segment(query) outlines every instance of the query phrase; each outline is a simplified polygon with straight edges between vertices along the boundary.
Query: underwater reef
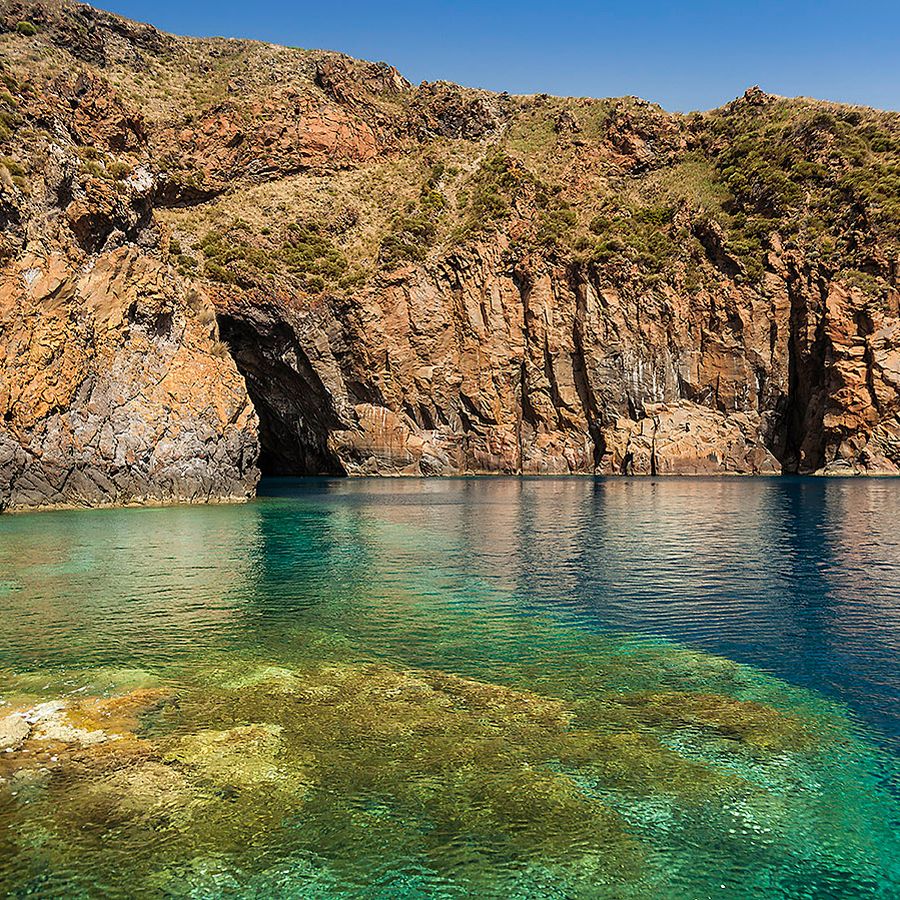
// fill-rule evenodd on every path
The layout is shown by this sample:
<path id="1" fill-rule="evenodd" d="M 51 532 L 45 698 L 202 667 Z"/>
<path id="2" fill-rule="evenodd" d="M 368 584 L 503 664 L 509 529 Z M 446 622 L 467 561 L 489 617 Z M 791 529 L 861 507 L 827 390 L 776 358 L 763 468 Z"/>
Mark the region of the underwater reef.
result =
<path id="1" fill-rule="evenodd" d="M 706 862 L 726 852 L 748 897 L 762 890 L 834 895 L 835 886 L 878 891 L 891 867 L 887 834 L 848 820 L 858 807 L 839 802 L 843 792 L 879 791 L 864 782 L 867 753 L 843 722 L 809 705 L 740 697 L 752 692 L 735 663 L 692 652 L 646 651 L 640 670 L 656 669 L 657 687 L 622 690 L 622 682 L 634 681 L 635 659 L 613 653 L 586 655 L 579 678 L 543 673 L 530 690 L 528 667 L 504 666 L 496 683 L 430 668 L 402 667 L 333 651 L 292 666 L 224 656 L 193 669 L 191 680 L 172 685 L 143 671 L 97 671 L 61 678 L 48 673 L 3 673 L 0 718 L 0 854 L 0 887 L 17 895 L 28 892 L 62 895 L 87 881 L 114 895 L 126 895 L 130 884 L 158 896 L 269 896 L 292 885 L 292 896 L 462 896 L 688 896 Z M 734 872 L 711 871 L 703 877 L 735 887 Z M 698 678 L 711 689 L 690 688 Z"/>

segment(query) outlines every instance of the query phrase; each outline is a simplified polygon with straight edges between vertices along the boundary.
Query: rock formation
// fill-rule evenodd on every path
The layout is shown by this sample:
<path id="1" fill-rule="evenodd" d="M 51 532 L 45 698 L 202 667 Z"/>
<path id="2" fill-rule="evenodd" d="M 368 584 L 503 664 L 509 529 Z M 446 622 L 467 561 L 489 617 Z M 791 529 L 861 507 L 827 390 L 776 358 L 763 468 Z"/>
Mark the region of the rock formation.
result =
<path id="1" fill-rule="evenodd" d="M 215 316 L 207 300 L 197 295 L 185 297 L 163 264 L 127 246 L 98 255 L 78 271 L 60 254 L 28 255 L 6 268 L 0 294 L 0 323 L 4 336 L 4 381 L 0 387 L 0 406 L 4 414 L 4 442 L 0 446 L 0 505 L 31 506 L 246 498 L 256 482 L 255 416 L 241 379 L 223 345 L 215 340 Z"/>
<path id="2" fill-rule="evenodd" d="M 242 498 L 252 494 L 259 474 L 599 473 L 603 474 L 900 473 L 899 114 L 769 96 L 756 87 L 720 110 L 682 117 L 637 99 L 595 100 L 494 94 L 443 83 L 411 85 L 390 65 L 245 41 L 179 38 L 70 1 L 3 0 L 0 11 L 0 508 Z"/>

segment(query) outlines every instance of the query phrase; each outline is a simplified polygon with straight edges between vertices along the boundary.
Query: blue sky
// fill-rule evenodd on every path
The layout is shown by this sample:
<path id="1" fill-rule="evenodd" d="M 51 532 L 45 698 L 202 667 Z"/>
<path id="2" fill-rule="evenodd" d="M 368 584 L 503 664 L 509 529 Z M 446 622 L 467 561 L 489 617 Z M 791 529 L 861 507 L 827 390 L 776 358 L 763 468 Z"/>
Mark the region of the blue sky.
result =
<path id="1" fill-rule="evenodd" d="M 706 109 L 723 104 L 756 82 L 772 93 L 807 96 L 900 110 L 900 2 L 818 2 L 665 2 L 659 0 L 604 2 L 533 2 L 509 0 L 446 3 L 343 0 L 307 2 L 280 0 L 97 0 L 97 5 L 179 34 L 248 37 L 295 46 L 335 49 L 365 59 L 390 61 L 411 81 L 446 79 L 473 86 L 520 93 L 540 92 L 601 97 L 634 94 L 660 103 L 669 110 Z"/>

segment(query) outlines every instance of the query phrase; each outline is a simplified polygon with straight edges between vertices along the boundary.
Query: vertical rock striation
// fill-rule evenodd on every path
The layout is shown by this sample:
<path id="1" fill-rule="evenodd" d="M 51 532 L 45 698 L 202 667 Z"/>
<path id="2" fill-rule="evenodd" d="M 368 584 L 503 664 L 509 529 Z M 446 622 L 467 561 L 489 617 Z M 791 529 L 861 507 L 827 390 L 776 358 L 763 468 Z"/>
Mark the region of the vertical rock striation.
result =
<path id="1" fill-rule="evenodd" d="M 0 508 L 244 498 L 252 494 L 260 471 L 271 474 L 440 475 L 467 473 L 735 474 L 900 472 L 900 212 L 895 181 L 900 159 L 900 114 L 769 96 L 756 88 L 719 110 L 680 117 L 634 98 L 601 100 L 510 96 L 440 83 L 412 86 L 389 65 L 238 40 L 178 38 L 68 0 L 2 0 L 0 12 Z"/>
<path id="2" fill-rule="evenodd" d="M 276 471 L 364 474 L 565 473 L 654 474 L 892 473 L 898 470 L 898 318 L 874 311 L 863 295 L 838 283 L 814 285 L 825 296 L 810 295 L 810 269 L 788 253 L 771 253 L 767 297 L 728 282 L 692 298 L 664 288 L 649 296 L 599 282 L 597 271 L 580 265 L 508 268 L 501 243 L 478 244 L 433 266 L 411 267 L 345 300 L 329 299 L 301 310 L 288 299 L 267 301 L 239 292 L 215 292 L 222 328 L 259 408 L 270 408 L 272 392 L 298 398 L 293 406 L 275 401 L 277 425 L 262 441 L 308 448 Z"/>

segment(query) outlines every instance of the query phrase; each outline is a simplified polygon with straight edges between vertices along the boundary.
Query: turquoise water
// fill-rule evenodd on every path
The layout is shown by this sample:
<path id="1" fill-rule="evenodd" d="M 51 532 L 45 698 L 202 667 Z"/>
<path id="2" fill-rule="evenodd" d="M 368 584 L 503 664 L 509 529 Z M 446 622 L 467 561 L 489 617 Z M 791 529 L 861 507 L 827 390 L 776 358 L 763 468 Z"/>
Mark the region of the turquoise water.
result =
<path id="1" fill-rule="evenodd" d="M 577 479 L 321 480 L 269 482 L 261 500 L 242 506 L 56 512 L 0 517 L 0 725 L 28 721 L 30 733 L 0 753 L 0 890 L 14 896 L 361 897 L 895 897 L 900 891 L 898 772 L 900 689 L 900 480 L 601 480 Z"/>

